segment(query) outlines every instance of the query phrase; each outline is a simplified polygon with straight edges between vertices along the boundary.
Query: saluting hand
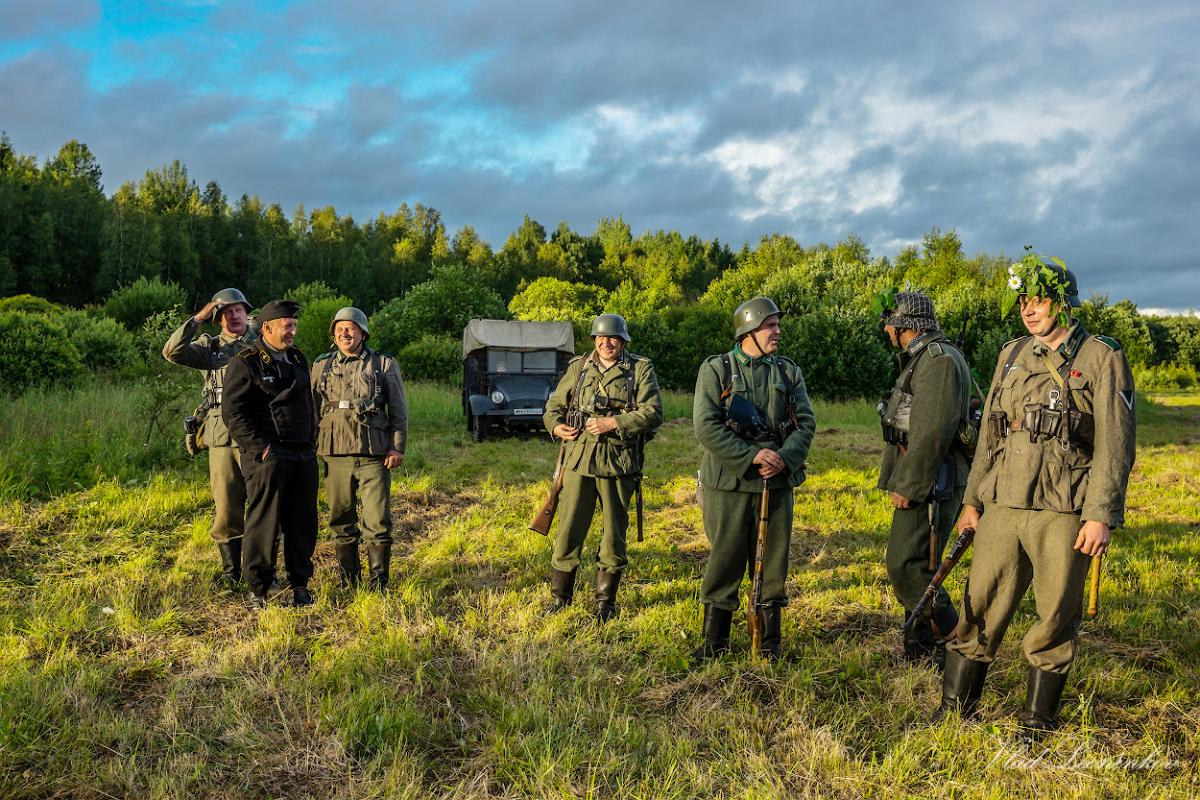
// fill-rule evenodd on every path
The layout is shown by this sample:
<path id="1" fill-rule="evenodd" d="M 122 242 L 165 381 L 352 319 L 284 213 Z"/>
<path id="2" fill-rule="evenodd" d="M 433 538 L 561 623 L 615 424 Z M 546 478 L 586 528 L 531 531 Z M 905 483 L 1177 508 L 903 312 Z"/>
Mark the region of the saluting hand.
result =
<path id="1" fill-rule="evenodd" d="M 765 478 L 769 478 L 786 470 L 786 463 L 780 454 L 772 449 L 764 448 L 758 451 L 754 458 L 752 463 L 759 465 L 759 472 L 761 477 Z"/>
<path id="2" fill-rule="evenodd" d="M 1077 536 L 1073 549 L 1087 555 L 1095 557 L 1105 555 L 1111 538 L 1111 529 L 1104 523 L 1089 520 L 1084 522 Z"/>
<path id="3" fill-rule="evenodd" d="M 198 311 L 195 314 L 193 318 L 196 322 L 204 323 L 210 320 L 213 313 L 219 304 L 215 302 L 209 302 Z"/>
<path id="4" fill-rule="evenodd" d="M 578 438 L 581 432 L 579 428 L 572 427 L 562 423 L 556 425 L 552 432 L 554 436 L 567 441 L 572 441 Z"/>

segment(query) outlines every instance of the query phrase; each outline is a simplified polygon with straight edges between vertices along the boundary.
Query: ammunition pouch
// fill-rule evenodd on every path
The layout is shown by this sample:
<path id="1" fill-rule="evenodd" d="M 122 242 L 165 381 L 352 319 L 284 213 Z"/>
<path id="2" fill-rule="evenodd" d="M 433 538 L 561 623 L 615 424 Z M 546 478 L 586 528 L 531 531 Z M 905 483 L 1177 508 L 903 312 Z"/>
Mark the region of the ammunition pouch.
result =
<path id="1" fill-rule="evenodd" d="M 908 441 L 912 402 L 913 396 L 897 385 L 888 396 L 880 400 L 876 407 L 877 414 L 880 416 L 882 432 L 885 443 L 897 445 L 906 445 Z"/>
<path id="2" fill-rule="evenodd" d="M 183 444 L 186 454 L 193 456 L 198 455 L 201 451 L 206 450 L 208 446 L 204 439 L 204 431 L 208 409 L 206 404 L 202 404 L 193 414 L 184 418 L 184 439 Z"/>
<path id="3" fill-rule="evenodd" d="M 1010 432 L 1010 426 L 1006 412 L 1001 410 L 990 412 L 987 419 L 989 440 L 996 441 L 1006 438 Z"/>
<path id="4" fill-rule="evenodd" d="M 1025 404 L 1022 426 L 1028 433 L 1031 442 L 1036 443 L 1044 439 L 1055 439 L 1062 443 L 1064 447 L 1074 444 L 1085 443 L 1078 437 L 1083 419 L 1083 414 L 1074 408 L 1053 408 L 1041 403 Z"/>

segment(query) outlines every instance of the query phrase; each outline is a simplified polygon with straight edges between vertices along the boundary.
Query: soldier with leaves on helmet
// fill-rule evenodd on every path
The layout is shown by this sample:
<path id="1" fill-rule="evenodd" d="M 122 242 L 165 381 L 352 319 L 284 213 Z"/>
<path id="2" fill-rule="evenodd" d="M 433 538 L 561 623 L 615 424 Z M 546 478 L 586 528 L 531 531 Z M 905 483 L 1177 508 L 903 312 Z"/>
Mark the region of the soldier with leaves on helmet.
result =
<path id="1" fill-rule="evenodd" d="M 694 397 L 693 428 L 703 451 L 699 473 L 703 521 L 710 548 L 699 597 L 704 607 L 703 642 L 694 657 L 709 658 L 729 651 L 732 614 L 738 609 L 741 580 L 753 566 L 762 492 L 768 490 L 768 521 L 762 568 L 762 597 L 756 612 L 760 633 L 760 654 L 774 660 L 782 654 L 781 609 L 788 604 L 786 585 L 794 504 L 793 489 L 805 481 L 807 456 L 815 434 L 815 418 L 800 368 L 792 361 L 777 354 L 783 313 L 770 298 L 758 297 L 741 304 L 733 314 L 736 344 L 730 352 L 710 357 L 699 368 Z"/>
<path id="2" fill-rule="evenodd" d="M 163 356 L 168 361 L 204 372 L 200 413 L 204 444 L 208 451 L 210 484 L 215 510 L 210 536 L 218 546 L 222 564 L 221 581 L 231 589 L 237 586 L 242 576 L 241 556 L 246 504 L 246 492 L 238 450 L 221 415 L 221 407 L 225 369 L 238 352 L 257 341 L 257 335 L 247 322 L 251 305 L 240 290 L 229 288 L 217 292 L 210 301 L 175 330 L 164 345 Z M 218 335 L 203 334 L 193 339 L 205 322 L 217 322 L 221 328 Z"/>
<path id="3" fill-rule="evenodd" d="M 407 399 L 396 359 L 366 346 L 369 333 L 367 316 L 359 308 L 345 307 L 334 315 L 330 330 L 336 349 L 317 357 L 311 371 L 314 404 L 320 419 L 317 437 L 317 452 L 326 464 L 325 484 L 342 588 L 355 588 L 361 581 L 360 540 L 365 540 L 370 588 L 381 592 L 389 584 L 393 526 L 390 506 L 391 470 L 402 464 L 408 437 Z M 356 508 L 359 498 L 362 502 L 361 519 Z"/>
<path id="4" fill-rule="evenodd" d="M 629 508 L 640 478 L 644 442 L 663 422 L 663 408 L 653 364 L 646 358 L 626 350 L 630 337 L 626 321 L 617 314 L 602 314 L 594 319 L 591 330 L 595 350 L 572 360 L 556 389 L 548 399 L 543 421 L 552 436 L 564 441 L 563 482 L 557 509 L 558 523 L 551 561 L 552 612 L 566 608 L 572 602 L 576 577 L 586 536 L 598 503 L 602 512 L 603 530 L 598 549 L 594 615 L 602 623 L 615 616 L 618 585 L 627 563 L 626 533 L 629 525 Z"/>
<path id="5" fill-rule="evenodd" d="M 1079 304 L 1077 279 L 1060 259 L 1029 253 L 1011 267 L 1001 309 L 1002 316 L 1018 306 L 1028 334 L 1003 346 L 984 408 L 983 427 L 965 491 L 958 529 L 975 528 L 974 549 L 956 641 L 948 646 L 941 703 L 934 721 L 957 709 L 965 718 L 975 714 L 987 674 L 1012 618 L 1028 588 L 1033 587 L 1037 619 L 1022 640 L 1028 668 L 1026 703 L 1018 718 L 1024 740 L 1030 744 L 1058 725 L 1057 711 L 1078 644 L 1084 587 L 1091 560 L 1107 553 L 1113 530 L 1124 525 L 1125 495 L 1135 453 L 1134 381 L 1122 345 L 1110 337 L 1090 335 L 1070 314 Z"/>
<path id="6" fill-rule="evenodd" d="M 876 307 L 891 345 L 899 351 L 900 371 L 890 395 L 879 404 L 885 447 L 877 487 L 888 492 L 893 513 L 886 554 L 887 571 L 895 592 L 907 613 L 916 607 L 933 576 L 954 525 L 966 482 L 975 429 L 969 418 L 971 379 L 966 359 L 939 328 L 932 299 L 920 291 L 887 291 L 876 298 Z M 945 657 L 944 643 L 952 637 L 959 618 L 946 590 L 941 589 L 924 617 L 905 630 L 903 645 L 904 658 L 915 662 L 931 657 L 939 668 Z"/>

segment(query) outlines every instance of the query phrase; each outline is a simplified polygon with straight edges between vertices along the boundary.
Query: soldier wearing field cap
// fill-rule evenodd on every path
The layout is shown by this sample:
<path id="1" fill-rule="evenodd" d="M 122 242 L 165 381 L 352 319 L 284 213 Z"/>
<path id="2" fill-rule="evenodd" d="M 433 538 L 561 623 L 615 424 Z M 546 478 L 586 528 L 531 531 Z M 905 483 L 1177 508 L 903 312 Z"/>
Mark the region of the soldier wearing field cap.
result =
<path id="1" fill-rule="evenodd" d="M 370 334 L 365 313 L 351 306 L 337 311 L 329 328 L 336 349 L 317 357 L 310 372 L 314 400 L 320 419 L 317 437 L 317 452 L 327 465 L 325 483 L 342 587 L 351 589 L 360 583 L 361 569 L 359 541 L 365 539 L 371 589 L 382 591 L 388 586 L 392 543 L 392 520 L 390 502 L 391 470 L 402 464 L 408 436 L 407 401 L 399 369 L 394 358 L 365 346 Z M 355 507 L 362 498 L 361 521 Z"/>
<path id="2" fill-rule="evenodd" d="M 631 339 L 625 319 L 615 314 L 602 314 L 594 319 L 591 330 L 595 350 L 572 360 L 545 408 L 544 425 L 553 437 L 566 441 L 563 464 L 563 484 L 557 511 L 558 523 L 551 561 L 552 612 L 563 609 L 572 602 L 576 575 L 586 536 L 598 503 L 602 511 L 603 529 L 598 551 L 594 616 L 601 623 L 615 615 L 619 581 L 627 564 L 626 543 L 630 507 L 640 479 L 644 442 L 663 422 L 663 407 L 653 366 L 647 358 L 629 352 L 625 347 Z"/>
<path id="3" fill-rule="evenodd" d="M 694 397 L 693 428 L 703 451 L 699 473 L 703 521 L 710 548 L 699 597 L 704 607 L 703 642 L 694 657 L 709 658 L 729 651 L 732 614 L 738 609 L 741 580 L 753 568 L 762 493 L 768 490 L 768 523 L 763 557 L 761 602 L 755 611 L 760 632 L 760 654 L 774 660 L 782 655 L 781 609 L 788 604 L 786 588 L 795 487 L 805 482 L 806 460 L 815 432 L 815 420 L 800 367 L 777 353 L 783 314 L 771 299 L 759 296 L 740 305 L 733 314 L 736 344 L 730 352 L 708 358 L 699 368 Z"/>
<path id="4" fill-rule="evenodd" d="M 260 309 L 260 342 L 242 350 L 226 369 L 222 415 L 241 452 L 241 462 L 246 481 L 248 504 L 243 550 L 243 564 L 252 608 L 264 608 L 275 565 L 277 536 L 282 535 L 285 568 L 292 588 L 293 603 L 299 607 L 314 602 L 307 585 L 313 573 L 312 557 L 316 542 L 318 471 L 314 450 L 316 427 L 307 358 L 293 345 L 300 305 L 290 300 L 274 300 Z"/>
<path id="5" fill-rule="evenodd" d="M 1122 345 L 1110 337 L 1090 335 L 1070 314 L 1079 305 L 1077 279 L 1061 260 L 1030 253 L 1010 268 L 1001 314 L 1017 306 L 1028 334 L 1003 346 L 984 408 L 983 427 L 964 496 L 958 529 L 975 528 L 974 550 L 956 641 L 948 646 L 941 705 L 933 719 L 958 709 L 967 718 L 975 713 L 987 673 L 1022 597 L 1032 583 L 1037 619 L 1021 642 L 1028 670 L 1026 703 L 1018 718 L 1024 740 L 1031 743 L 1057 726 L 1057 711 L 1078 644 L 1084 588 L 1091 560 L 1106 554 L 1113 530 L 1123 526 L 1126 490 L 1135 455 L 1134 383 Z"/>
<path id="6" fill-rule="evenodd" d="M 257 335 L 247 321 L 252 306 L 240 290 L 229 288 L 217 292 L 208 303 L 176 329 L 164 345 L 163 356 L 168 361 L 202 371 L 204 375 L 200 420 L 203 426 L 203 441 L 208 453 L 210 487 L 214 502 L 214 518 L 209 533 L 218 547 L 222 564 L 221 581 L 229 588 L 235 588 L 242 577 L 241 554 L 244 529 L 246 494 L 239 453 L 222 418 L 221 409 L 225 368 L 239 351 L 257 340 Z M 215 336 L 208 334 L 195 335 L 205 322 L 218 322 L 221 331 Z"/>
<path id="7" fill-rule="evenodd" d="M 877 301 L 886 335 L 900 354 L 900 371 L 890 395 L 879 405 L 885 447 L 877 487 L 888 492 L 893 511 L 886 556 L 888 575 L 907 616 L 919 602 L 938 565 L 957 516 L 967 478 L 975 430 L 969 420 L 971 378 L 966 360 L 939 328 L 932 299 L 920 291 L 883 291 Z M 944 642 L 952 637 L 959 618 L 946 591 L 941 589 L 925 616 L 904 632 L 903 653 L 906 660 L 917 661 L 932 657 L 937 666 L 945 659 Z"/>

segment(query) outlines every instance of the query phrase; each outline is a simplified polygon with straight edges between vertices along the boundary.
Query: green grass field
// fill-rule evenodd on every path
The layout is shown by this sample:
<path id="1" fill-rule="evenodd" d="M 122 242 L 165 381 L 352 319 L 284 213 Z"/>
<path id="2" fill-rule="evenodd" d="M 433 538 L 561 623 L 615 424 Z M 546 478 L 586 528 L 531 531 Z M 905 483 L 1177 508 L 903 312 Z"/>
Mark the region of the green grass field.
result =
<path id="1" fill-rule="evenodd" d="M 690 396 L 669 396 L 667 424 L 648 450 L 645 543 L 633 545 L 618 620 L 597 629 L 583 604 L 555 617 L 543 616 L 549 542 L 524 527 L 547 490 L 555 452 L 547 438 L 469 443 L 453 390 L 429 385 L 410 386 L 413 443 L 393 488 L 399 538 L 393 588 L 387 596 L 338 591 L 328 532 L 318 545 L 315 607 L 248 613 L 238 597 L 211 588 L 218 562 L 207 532 L 209 502 L 204 462 L 185 462 L 164 433 L 142 448 L 151 389 L 101 383 L 75 392 L 13 399 L 0 425 L 0 798 L 746 797 L 1196 797 L 1200 786 L 1200 396 L 1162 397 L 1139 406 L 1139 452 L 1129 497 L 1128 529 L 1119 532 L 1104 571 L 1101 617 L 1084 625 L 1081 650 L 1063 702 L 1064 729 L 1033 757 L 1016 747 L 1015 716 L 1025 695 L 1019 640 L 1033 619 L 1028 597 L 991 672 L 979 724 L 925 724 L 941 688 L 934 672 L 898 663 L 900 611 L 882 566 L 889 505 L 873 487 L 880 448 L 876 418 L 867 404 L 820 405 L 809 481 L 798 493 L 782 663 L 751 663 L 744 629 L 735 629 L 734 654 L 693 670 L 686 661 L 699 636 L 698 584 L 707 551 L 693 490 L 698 451 L 689 422 Z M 964 568 L 947 583 L 958 600 Z"/>

